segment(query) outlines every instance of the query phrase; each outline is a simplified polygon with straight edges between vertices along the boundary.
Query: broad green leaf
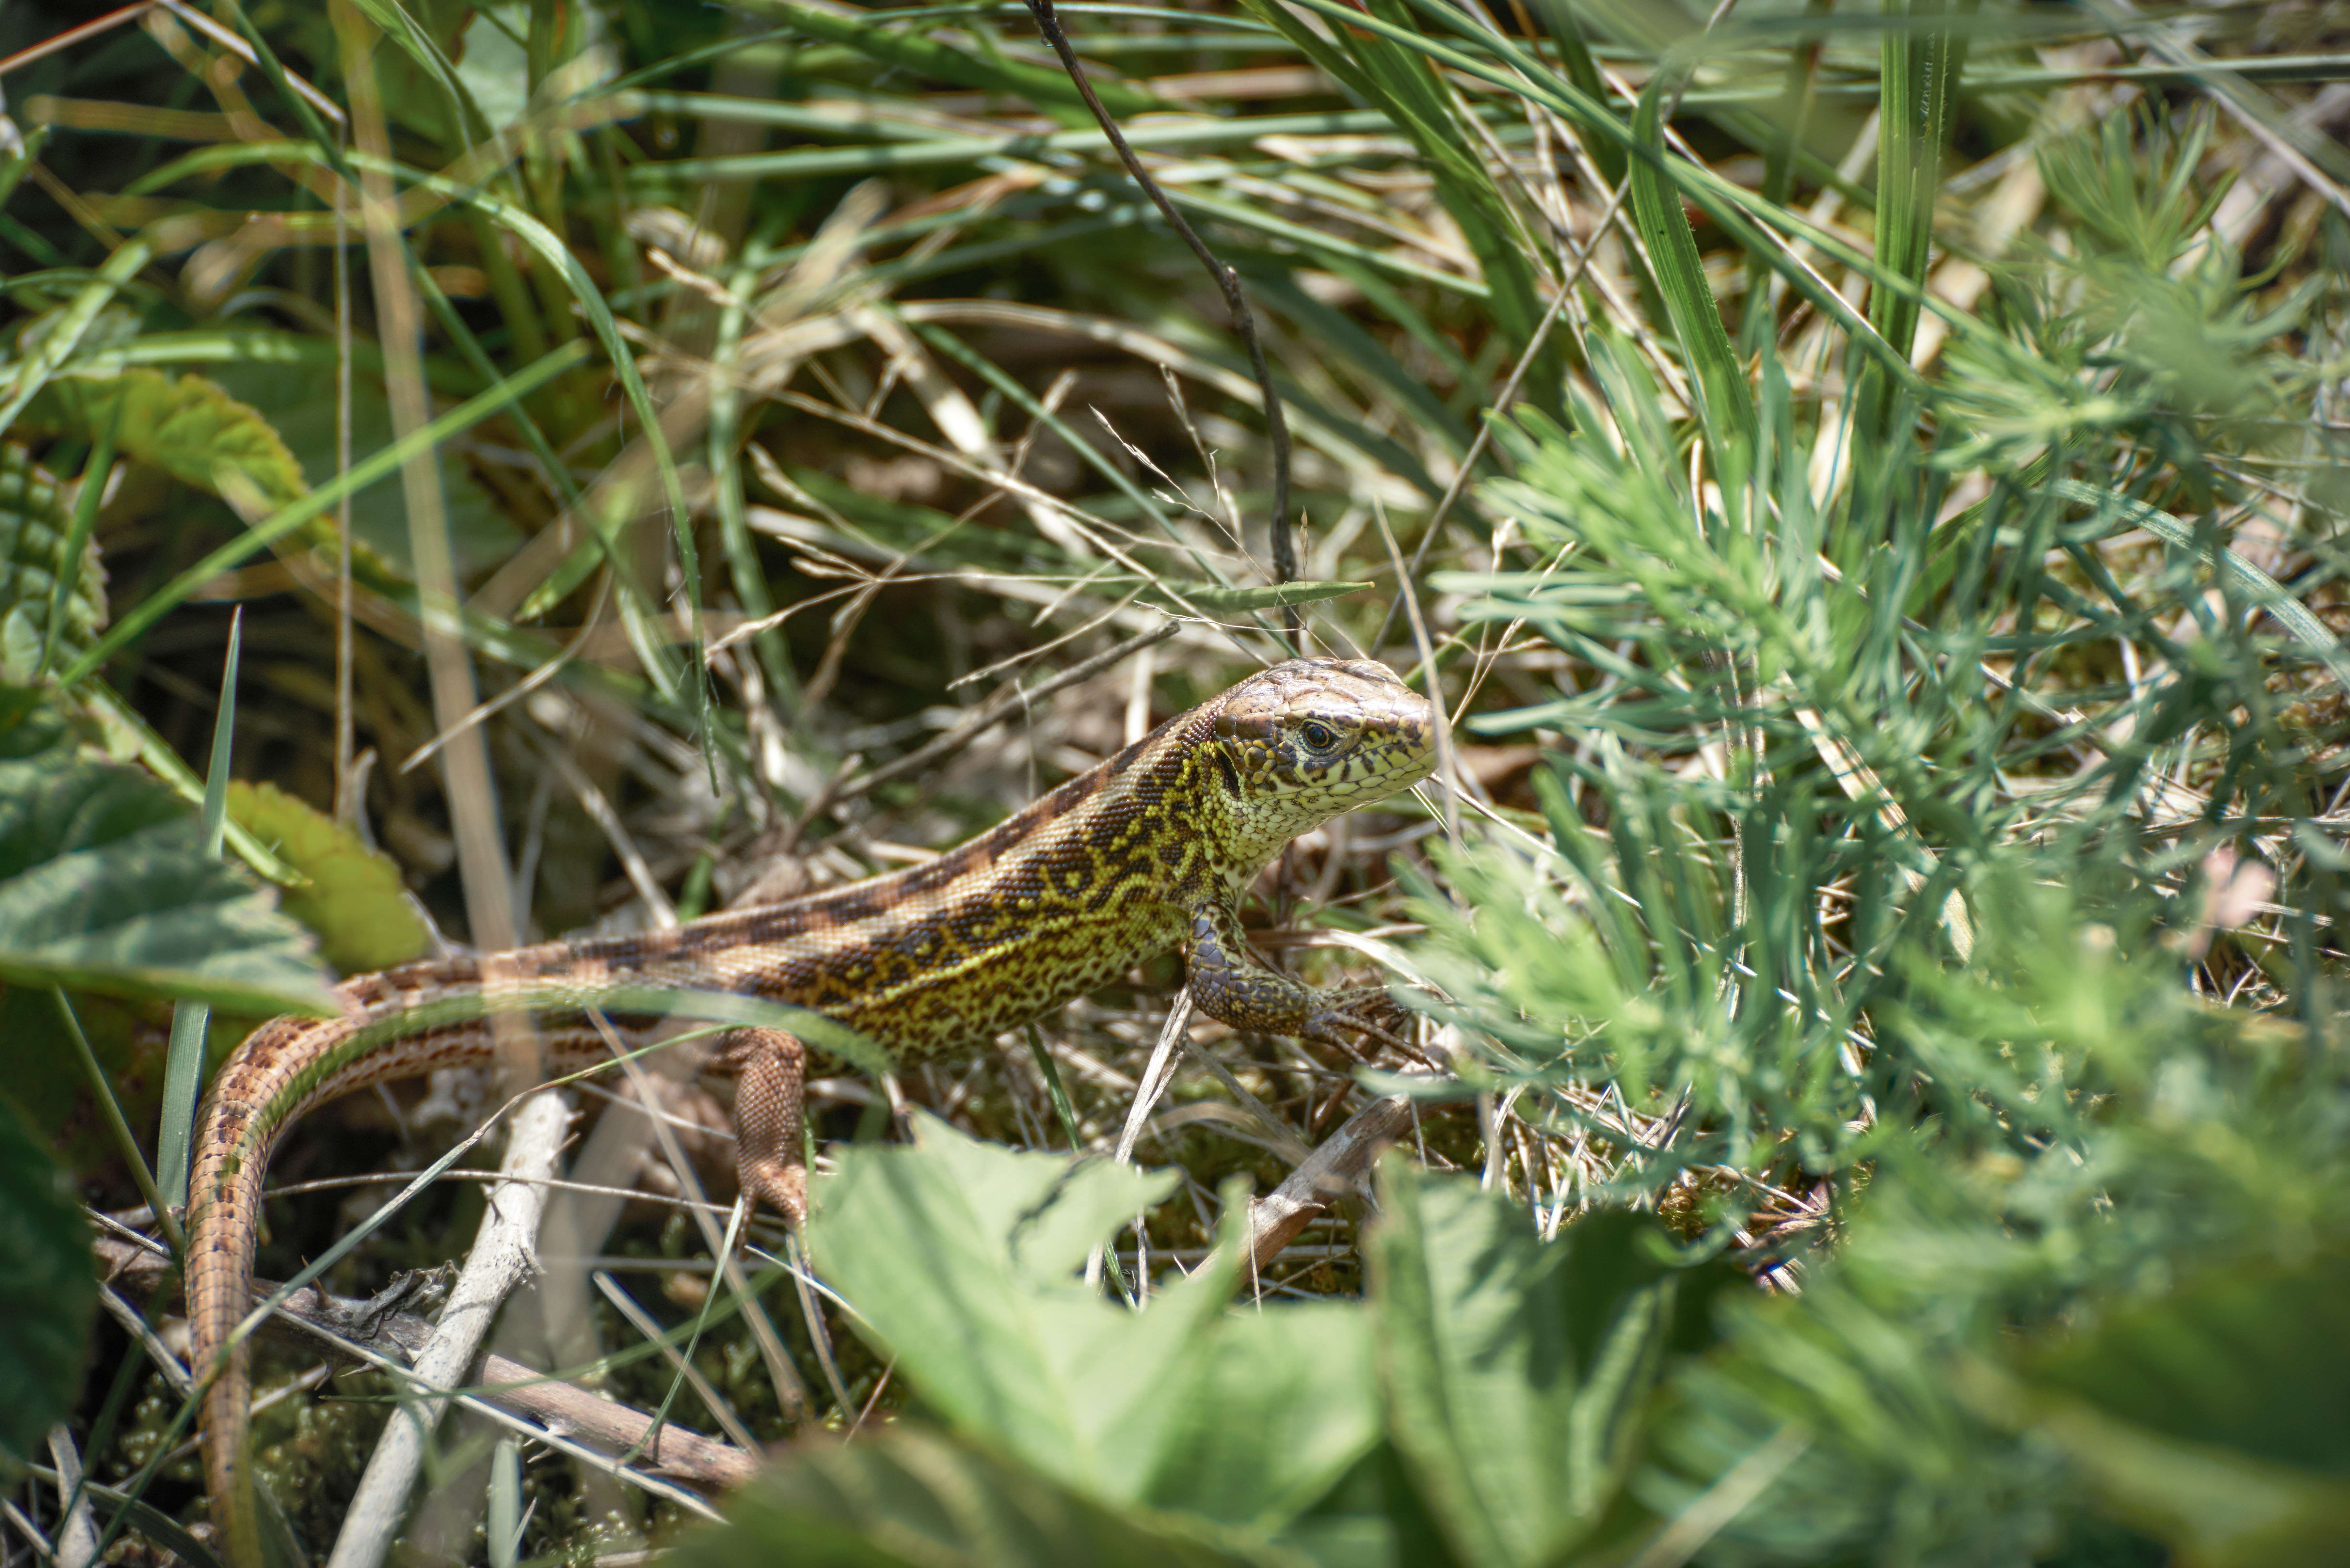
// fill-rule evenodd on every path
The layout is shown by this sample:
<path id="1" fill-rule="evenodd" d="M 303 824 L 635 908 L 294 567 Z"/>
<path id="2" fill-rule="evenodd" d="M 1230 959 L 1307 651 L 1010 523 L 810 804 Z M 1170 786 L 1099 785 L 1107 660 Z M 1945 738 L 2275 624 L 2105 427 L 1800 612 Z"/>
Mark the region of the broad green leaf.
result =
<path id="1" fill-rule="evenodd" d="M 230 784 L 228 804 L 232 817 L 308 880 L 307 886 L 280 893 L 280 910 L 317 937 L 322 959 L 345 975 L 378 971 L 421 956 L 430 947 L 430 933 L 409 898 L 399 869 L 388 857 L 362 843 L 352 830 L 271 784 L 238 780 Z"/>
<path id="2" fill-rule="evenodd" d="M 88 763 L 0 763 L 0 978 L 32 985 L 53 984 L 128 997 L 189 998 L 249 1015 L 295 1012 L 330 1015 L 335 1009 L 299 929 L 275 909 L 268 896 L 226 865 L 203 855 L 201 825 L 168 787 L 133 770 Z"/>
<path id="3" fill-rule="evenodd" d="M 1223 1318 L 1169 1382 L 1172 1421 L 1143 1501 L 1269 1531 L 1282 1527 L 1325 1494 L 1376 1441 L 1379 1422 L 1370 1372 L 1373 1364 L 1372 1321 L 1357 1303 L 1290 1303 Z"/>
<path id="4" fill-rule="evenodd" d="M 41 663 L 44 643 L 50 636 L 50 614 L 59 583 L 60 554 L 68 546 L 73 519 L 55 480 L 14 445 L 0 445 L 0 675 L 16 684 L 29 680 Z M 86 543 L 56 630 L 55 660 L 68 660 L 86 651 L 106 621 L 105 576 L 95 544 Z"/>
<path id="5" fill-rule="evenodd" d="M 1144 1383 L 1177 1354 L 1176 1336 L 1161 1331 L 1148 1349 L 1117 1332 L 1119 1311 L 1082 1287 L 1072 1266 L 1052 1283 L 1027 1272 L 1017 1256 L 1017 1232 L 1034 1226 L 1056 1241 L 1064 1228 L 1045 1211 L 1065 1198 L 1090 1216 L 1133 1215 L 1172 1190 L 1168 1177 L 1141 1182 L 1134 1172 L 1101 1163 L 1074 1168 L 1066 1157 L 1022 1154 L 982 1145 L 926 1116 L 917 1121 L 919 1147 L 847 1149 L 838 1176 L 816 1189 L 810 1247 L 819 1264 L 931 1406 L 949 1421 L 1063 1481 L 1105 1491 L 1099 1439 L 1128 1398 L 1084 1386 L 1113 1340 L 1128 1352 L 1116 1370 Z M 1173 1313 L 1132 1319 L 1135 1328 L 1175 1329 Z"/>
<path id="6" fill-rule="evenodd" d="M 145 367 L 130 367 L 105 376 L 66 375 L 52 380 L 28 409 L 24 421 L 29 428 L 92 441 L 118 418 L 117 449 L 121 456 L 152 465 L 195 489 L 218 493 L 221 469 L 234 471 L 264 500 L 279 506 L 298 499 L 307 489 L 300 468 L 274 427 L 255 409 L 235 400 L 219 385 L 192 373 L 176 376 Z"/>
<path id="7" fill-rule="evenodd" d="M 2328 1568 L 2341 1563 L 2345 1541 L 2350 1541 L 2350 1481 L 2223 1448 L 2193 1443 L 2113 1417 L 2088 1400 L 2053 1398 L 2040 1401 L 2034 1432 L 2065 1454 L 2113 1514 L 2176 1549 L 2180 1568 Z M 2222 1379 L 2210 1368 L 2201 1377 L 2215 1386 Z M 2340 1359 L 2337 1345 L 2327 1347 L 2330 1356 Z"/>
<path id="8" fill-rule="evenodd" d="M 0 1455 L 30 1460 L 38 1453 L 44 1433 L 73 1410 L 89 1353 L 91 1326 L 98 1295 L 88 1231 L 68 1178 L 15 1110 L 0 1099 L 0 1257 L 6 1264 L 0 1268 Z M 0 1060 L 16 1051 L 37 1049 L 31 1041 L 14 1040 L 0 1050 Z"/>
<path id="9" fill-rule="evenodd" d="M 1103 1503 L 973 1445 L 909 1424 L 845 1448 L 821 1436 L 794 1449 L 735 1500 L 729 1523 L 691 1535 L 677 1548 L 678 1568 L 1306 1568 L 1306 1560 L 1247 1540 L 1193 1518 L 1170 1517 Z"/>
<path id="10" fill-rule="evenodd" d="M 50 381 L 19 422 L 29 428 L 95 441 L 112 428 L 120 456 L 153 466 L 194 489 L 223 496 L 244 514 L 264 514 L 297 504 L 310 493 L 303 464 L 269 413 L 234 396 L 229 387 L 208 378 L 130 366 L 105 376 L 68 374 Z M 332 477 L 334 404 L 331 367 L 229 366 L 227 374 L 261 390 L 288 393 L 278 406 L 303 420 L 304 433 L 316 437 L 309 477 L 324 483 Z M 354 541 L 355 571 L 378 585 L 400 573 L 365 535 Z M 299 530 L 297 537 L 309 545 L 334 546 L 334 521 L 318 514 Z M 381 443 L 368 439 L 377 431 L 363 420 L 354 441 L 363 452 Z M 360 390 L 361 414 L 370 408 L 369 389 Z M 377 529 L 373 540 L 399 536 L 398 531 Z M 461 501 L 477 489 L 461 484 L 454 493 Z M 381 500 L 361 497 L 357 507 L 381 506 Z M 388 442 L 389 419 L 376 421 Z"/>
<path id="11" fill-rule="evenodd" d="M 1624 1212 L 1586 1215 L 1553 1243 L 1540 1241 L 1523 1208 L 1464 1178 L 1433 1178 L 1392 1155 L 1382 1168 L 1382 1219 L 1368 1249 L 1390 1436 L 1461 1560 L 1482 1567 L 1550 1563 L 1593 1530 L 1616 1495 L 1639 1429 L 1642 1402 L 1659 1372 L 1685 1282 L 1657 1259 L 1655 1222 Z"/>
<path id="12" fill-rule="evenodd" d="M 2208 1269 L 2154 1301 L 2117 1312 L 2085 1336 L 2052 1346 L 2024 1362 L 2034 1427 L 2065 1450 L 2119 1515 L 2176 1548 L 2182 1562 L 2219 1568 L 2336 1562 L 2350 1531 L 2350 1254 L 2336 1248 L 2298 1266 L 2220 1266 Z"/>
<path id="13" fill-rule="evenodd" d="M 925 1116 L 914 1148 L 851 1147 L 838 1176 L 818 1187 L 811 1239 L 816 1260 L 925 1402 L 958 1432 L 1102 1501 L 1187 1509 L 1225 1523 L 1274 1531 L 1321 1495 L 1377 1438 L 1366 1324 L 1358 1307 L 1231 1312 L 1234 1250 L 1228 1236 L 1218 1263 L 1155 1293 L 1139 1314 L 1111 1303 L 1079 1282 L 1078 1270 L 1117 1229 L 1170 1189 L 1168 1179 L 1099 1162 L 1010 1151 L 977 1142 Z"/>
<path id="14" fill-rule="evenodd" d="M 370 454 L 334 483 L 318 487 L 265 519 L 255 521 L 245 535 L 217 548 L 144 599 L 60 678 L 67 687 L 79 680 L 120 647 L 134 639 L 211 577 L 238 564 L 255 550 L 274 544 L 321 516 L 344 494 L 359 492 L 395 472 L 409 452 L 451 438 L 539 387 L 585 357 L 587 345 L 577 340 L 554 350 L 495 387 L 440 415 L 408 438 Z"/>
<path id="15" fill-rule="evenodd" d="M 2350 1530 L 2350 1256 L 2337 1245 L 2298 1265 L 2232 1264 L 2208 1267 L 2157 1298 L 2116 1311 L 2082 1334 L 2061 1337 L 2016 1357 L 2011 1368 L 1969 1359 L 1954 1368 L 1959 1395 L 1974 1408 L 2059 1450 L 2112 1514 L 2170 1547 L 2189 1568 L 2293 1568 L 2337 1563 Z"/>

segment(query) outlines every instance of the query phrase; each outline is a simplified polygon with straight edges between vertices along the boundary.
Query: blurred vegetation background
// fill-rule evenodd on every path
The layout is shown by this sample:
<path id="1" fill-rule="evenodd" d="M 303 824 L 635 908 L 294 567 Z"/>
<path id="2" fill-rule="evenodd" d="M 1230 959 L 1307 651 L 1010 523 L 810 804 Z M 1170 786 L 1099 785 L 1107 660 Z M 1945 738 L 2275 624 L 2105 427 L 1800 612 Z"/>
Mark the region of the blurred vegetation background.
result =
<path id="1" fill-rule="evenodd" d="M 1103 104 L 1249 299 L 1291 434 L 1297 584 L 1275 583 L 1268 421 L 1219 290 L 1118 162 L 1022 5 L 659 0 L 12 5 L 0 11 L 0 981 L 4 1172 L 0 1459 L 27 1530 L 73 1543 L 68 1453 L 104 1488 L 88 1546 L 208 1558 L 180 1385 L 132 1301 L 94 1327 L 77 1199 L 125 1210 L 150 1160 L 168 1202 L 203 1061 L 330 979 L 433 950 L 656 925 L 920 860 L 1262 665 L 1303 650 L 1387 659 L 1450 716 L 1441 779 L 1299 840 L 1247 911 L 1270 959 L 1318 983 L 1381 974 L 1426 1015 L 1421 1059 L 1356 1064 L 1201 1023 L 1138 1151 L 1158 1179 L 1065 1156 L 1116 1147 L 1180 976 L 1168 962 L 994 1053 L 819 1084 L 817 1270 L 857 1310 L 762 1274 L 763 1314 L 727 1315 L 684 1199 L 725 1150 L 697 1129 L 679 1166 L 594 1127 L 573 1174 L 648 1195 L 579 1217 L 578 1336 L 509 1322 L 507 1349 L 650 1409 L 673 1386 L 645 1331 L 695 1344 L 677 1420 L 794 1449 L 691 1554 L 819 1562 L 2321 1563 L 2350 1535 L 2350 1116 L 2342 1035 L 2350 609 L 2342 588 L 2350 26 L 2317 4 L 1261 0 L 1060 8 Z M 438 1558 L 628 1563 L 678 1538 L 694 1509 L 452 1423 L 405 1550 Z M 481 1085 L 315 1115 L 280 1158 L 263 1273 L 286 1278 L 493 1108 Z M 263 1466 L 304 1544 L 327 1551 L 392 1385 L 274 1348 Z M 1213 1241 L 1353 1115 L 1397 1092 L 1414 1105 L 1399 1157 L 1253 1280 Z M 327 1274 L 348 1296 L 460 1250 L 483 1210 L 478 1182 L 444 1182 Z M 667 1106 L 701 1130 L 723 1116 L 690 1084 Z M 1115 1241 L 1116 1285 L 1078 1286 L 1079 1262 Z"/>

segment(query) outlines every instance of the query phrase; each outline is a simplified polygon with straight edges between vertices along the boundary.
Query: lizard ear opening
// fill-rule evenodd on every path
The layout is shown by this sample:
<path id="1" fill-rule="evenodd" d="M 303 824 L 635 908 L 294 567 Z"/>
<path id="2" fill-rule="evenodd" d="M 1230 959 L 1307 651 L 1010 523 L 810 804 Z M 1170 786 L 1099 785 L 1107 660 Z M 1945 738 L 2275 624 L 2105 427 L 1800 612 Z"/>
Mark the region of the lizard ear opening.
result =
<path id="1" fill-rule="evenodd" d="M 1243 793 L 1243 784 L 1239 773 L 1230 757 L 1220 747 L 1211 751 L 1210 754 L 1227 789 L 1235 799 L 1239 798 Z"/>

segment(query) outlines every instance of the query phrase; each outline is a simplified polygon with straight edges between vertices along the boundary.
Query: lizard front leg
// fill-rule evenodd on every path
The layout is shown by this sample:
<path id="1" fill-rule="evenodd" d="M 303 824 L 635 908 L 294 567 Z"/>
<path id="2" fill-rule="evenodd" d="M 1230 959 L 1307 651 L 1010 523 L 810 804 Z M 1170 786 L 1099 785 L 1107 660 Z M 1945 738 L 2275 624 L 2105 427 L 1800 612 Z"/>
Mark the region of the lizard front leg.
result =
<path id="1" fill-rule="evenodd" d="M 1403 1044 L 1385 1025 L 1396 1020 L 1394 1005 L 1382 987 L 1356 987 L 1317 991 L 1266 966 L 1250 952 L 1235 909 L 1221 900 L 1211 900 L 1193 909 L 1184 947 L 1188 982 L 1195 1004 L 1209 1016 L 1240 1030 L 1295 1036 L 1357 1053 L 1360 1034 Z"/>
<path id="2" fill-rule="evenodd" d="M 795 1232 L 804 1229 L 806 1216 L 806 1174 L 803 1129 L 806 1049 L 795 1036 L 779 1030 L 748 1027 L 731 1031 L 712 1060 L 714 1071 L 733 1074 L 737 1084 L 733 1116 L 737 1144 L 737 1169 L 741 1189 L 747 1197 L 770 1204 Z"/>

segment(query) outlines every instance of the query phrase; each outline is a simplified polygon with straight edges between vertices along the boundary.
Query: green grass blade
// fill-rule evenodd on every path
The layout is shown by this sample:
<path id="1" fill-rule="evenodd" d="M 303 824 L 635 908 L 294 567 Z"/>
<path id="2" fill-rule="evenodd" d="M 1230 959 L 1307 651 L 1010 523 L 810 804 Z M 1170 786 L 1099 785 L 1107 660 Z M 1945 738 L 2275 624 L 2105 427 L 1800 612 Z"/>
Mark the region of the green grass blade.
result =
<path id="1" fill-rule="evenodd" d="M 206 1002 L 184 999 L 175 1003 L 166 1061 L 157 1158 L 159 1184 L 171 1206 L 187 1203 L 192 1137 L 211 1009 Z M 223 846 L 241 649 L 242 607 L 232 619 L 202 814 L 203 851 L 218 859 Z"/>
<path id="2" fill-rule="evenodd" d="M 1679 191 L 1667 177 L 1660 121 L 1662 95 L 1670 83 L 1660 70 L 1641 94 L 1633 129 L 1654 155 L 1633 160 L 1629 174 L 1635 219 L 1684 355 L 1700 407 L 1696 410 L 1727 490 L 1732 478 L 1748 472 L 1756 434 L 1753 403 L 1708 281 Z"/>
<path id="3" fill-rule="evenodd" d="M 432 421 L 407 440 L 390 443 L 344 474 L 266 519 L 178 575 L 124 618 L 59 680 L 62 686 L 71 687 L 135 639 L 210 579 L 328 512 L 344 494 L 356 493 L 394 473 L 412 452 L 430 449 L 473 427 L 584 359 L 589 349 L 577 340 L 559 348 L 501 383 Z"/>

